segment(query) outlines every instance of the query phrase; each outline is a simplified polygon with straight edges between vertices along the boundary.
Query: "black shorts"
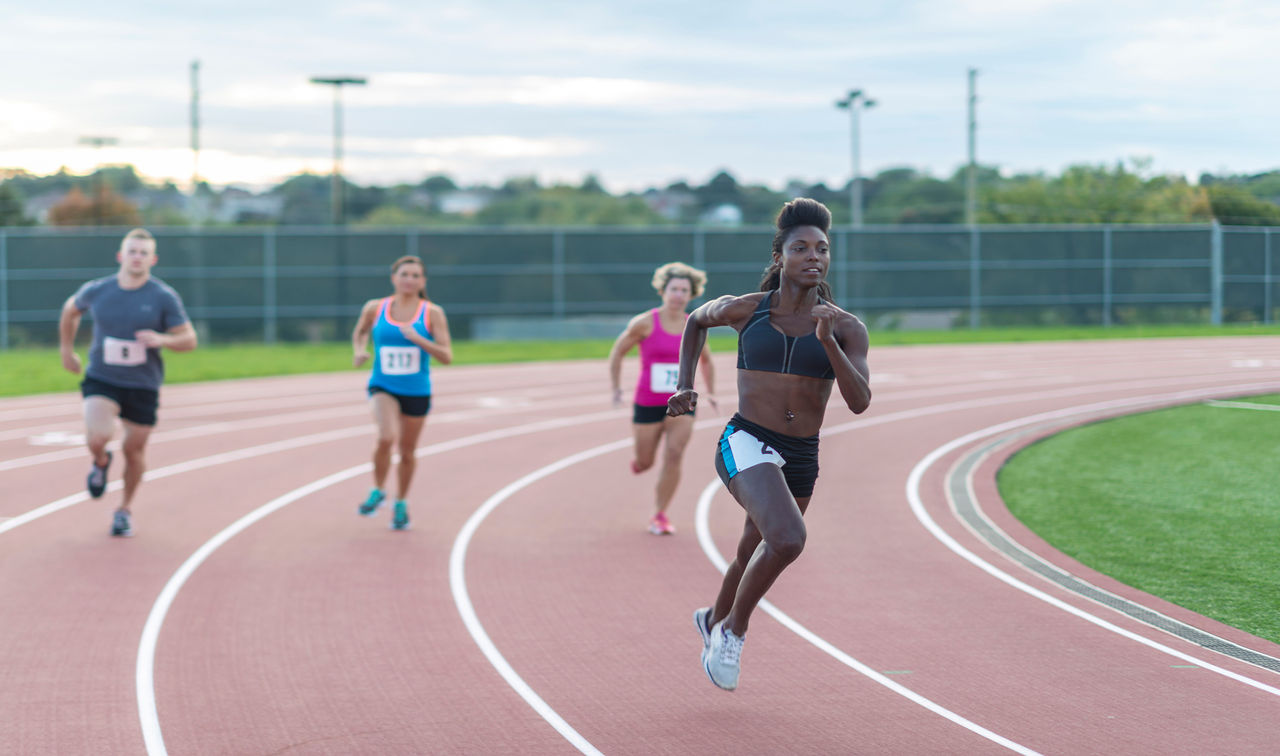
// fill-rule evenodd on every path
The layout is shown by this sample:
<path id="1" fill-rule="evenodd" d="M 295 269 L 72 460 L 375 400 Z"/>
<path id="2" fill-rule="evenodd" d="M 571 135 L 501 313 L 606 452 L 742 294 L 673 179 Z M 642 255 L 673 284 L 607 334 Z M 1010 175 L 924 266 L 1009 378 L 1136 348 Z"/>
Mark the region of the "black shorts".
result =
<path id="1" fill-rule="evenodd" d="M 736 412 L 717 441 L 715 460 L 716 471 L 725 485 L 743 469 L 760 464 L 774 464 L 781 467 L 788 488 L 793 496 L 798 499 L 811 496 L 818 476 L 818 436 L 796 437 L 778 433 L 746 420 Z"/>
<path id="2" fill-rule="evenodd" d="M 637 404 L 633 404 L 633 423 L 638 424 L 651 424 L 663 422 L 667 416 L 668 405 L 650 406 L 645 406 Z M 685 413 L 692 418 L 695 414 L 695 412 Z"/>
<path id="3" fill-rule="evenodd" d="M 153 426 L 157 423 L 158 391 L 150 389 L 119 386 L 86 376 L 81 383 L 82 397 L 103 396 L 116 402 L 120 406 L 119 417 L 135 424 L 146 426 Z"/>
<path id="4" fill-rule="evenodd" d="M 415 396 L 396 394 L 375 386 L 368 389 L 368 393 L 371 397 L 375 392 L 383 393 L 395 399 L 398 403 L 401 414 L 412 417 L 424 417 L 429 413 L 431 405 L 431 395 Z"/>

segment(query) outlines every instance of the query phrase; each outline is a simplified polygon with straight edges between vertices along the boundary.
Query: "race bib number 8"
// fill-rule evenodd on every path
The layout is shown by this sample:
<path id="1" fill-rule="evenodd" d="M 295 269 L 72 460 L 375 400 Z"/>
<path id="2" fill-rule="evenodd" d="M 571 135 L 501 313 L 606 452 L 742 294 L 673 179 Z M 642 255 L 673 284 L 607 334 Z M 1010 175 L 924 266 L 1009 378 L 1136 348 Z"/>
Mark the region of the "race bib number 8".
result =
<path id="1" fill-rule="evenodd" d="M 421 351 L 417 346 L 401 347 L 384 346 L 379 348 L 379 355 L 381 371 L 384 375 L 407 375 L 419 373 L 420 368 Z"/>
<path id="2" fill-rule="evenodd" d="M 677 389 L 678 363 L 655 363 L 651 365 L 650 380 L 650 390 L 654 393 L 675 393 Z"/>
<path id="3" fill-rule="evenodd" d="M 140 342 L 109 337 L 104 337 L 103 350 L 103 358 L 106 365 L 127 366 L 135 366 L 144 364 L 147 360 L 147 349 Z"/>

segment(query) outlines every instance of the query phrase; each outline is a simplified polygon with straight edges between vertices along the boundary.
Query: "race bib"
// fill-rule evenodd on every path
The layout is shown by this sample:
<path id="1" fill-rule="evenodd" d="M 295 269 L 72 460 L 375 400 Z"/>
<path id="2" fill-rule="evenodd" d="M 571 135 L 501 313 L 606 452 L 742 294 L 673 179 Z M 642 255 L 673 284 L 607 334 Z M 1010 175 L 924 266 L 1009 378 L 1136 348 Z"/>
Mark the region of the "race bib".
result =
<path id="1" fill-rule="evenodd" d="M 785 460 L 771 447 L 756 438 L 745 430 L 738 430 L 731 434 L 727 440 L 734 464 L 739 471 L 761 464 L 774 464 L 780 467 L 784 466 Z"/>
<path id="2" fill-rule="evenodd" d="M 650 378 L 650 391 L 654 393 L 675 393 L 677 389 L 678 363 L 655 363 L 651 365 Z"/>
<path id="3" fill-rule="evenodd" d="M 105 364 L 120 366 L 135 366 L 144 364 L 147 360 L 147 349 L 140 342 L 109 337 L 104 337 L 103 348 L 103 357 Z"/>
<path id="4" fill-rule="evenodd" d="M 384 375 L 407 375 L 419 373 L 420 368 L 421 350 L 415 346 L 404 347 L 388 346 L 379 347 L 379 355 L 381 371 Z"/>

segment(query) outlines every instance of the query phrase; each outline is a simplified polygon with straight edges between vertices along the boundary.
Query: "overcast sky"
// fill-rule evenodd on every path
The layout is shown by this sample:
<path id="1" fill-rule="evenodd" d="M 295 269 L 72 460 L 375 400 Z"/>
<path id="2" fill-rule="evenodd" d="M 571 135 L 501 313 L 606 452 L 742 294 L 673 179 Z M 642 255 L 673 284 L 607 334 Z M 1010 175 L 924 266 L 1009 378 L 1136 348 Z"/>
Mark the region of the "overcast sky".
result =
<path id="1" fill-rule="evenodd" d="M 1258 172 L 1280 168 L 1280 4 L 1270 0 L 1105 0 L 698 1 L 594 2 L 487 0 L 428 2 L 297 0 L 166 3 L 0 2 L 0 168 L 87 171 L 98 162 L 131 162 L 147 175 L 189 183 L 193 167 L 189 130 L 189 63 L 201 61 L 201 175 L 215 183 L 268 184 L 304 169 L 327 174 L 332 160 L 332 91 L 307 82 L 310 75 L 363 74 L 370 84 L 344 91 L 346 174 L 357 183 L 415 182 L 440 171 L 467 185 L 522 175 L 575 183 L 594 172 L 611 191 L 706 180 L 722 168 L 744 181 L 782 187 L 790 178 L 843 185 L 850 173 L 850 118 L 832 103 L 851 88 L 862 88 L 879 103 L 861 117 L 863 171 L 906 165 L 945 177 L 966 161 L 966 69 L 979 68 L 978 157 L 1008 173 L 1148 157 L 1155 173 Z M 87 135 L 115 136 L 120 144 L 97 150 L 77 144 Z"/>

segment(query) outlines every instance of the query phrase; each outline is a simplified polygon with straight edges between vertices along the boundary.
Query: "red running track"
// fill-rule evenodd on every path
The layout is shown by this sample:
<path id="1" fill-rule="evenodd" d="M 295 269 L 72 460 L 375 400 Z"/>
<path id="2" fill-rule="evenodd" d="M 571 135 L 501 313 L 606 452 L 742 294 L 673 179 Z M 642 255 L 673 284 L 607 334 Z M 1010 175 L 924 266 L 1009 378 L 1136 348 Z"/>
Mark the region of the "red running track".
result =
<path id="1" fill-rule="evenodd" d="M 603 361 L 437 370 L 437 402 L 422 438 L 410 533 L 389 532 L 386 513 L 364 520 L 353 511 L 367 489 L 372 430 L 357 373 L 166 387 L 131 540 L 106 535 L 118 490 L 86 500 L 77 397 L 56 395 L 0 401 L 0 752 L 24 754 L 774 753 L 1271 753 L 1280 731 L 1280 676 L 1264 660 L 1280 658 L 1280 647 L 1149 597 L 1059 555 L 1007 515 L 994 489 L 994 471 L 1005 457 L 1032 438 L 1092 418 L 1167 404 L 1280 390 L 1280 339 L 1252 337 L 873 349 L 873 408 L 858 418 L 834 403 L 829 411 L 805 553 L 776 584 L 749 631 L 739 691 L 717 691 L 701 672 L 691 611 L 711 601 L 720 580 L 715 563 L 732 550 L 742 513 L 714 479 L 712 445 L 734 402 L 726 392 L 719 415 L 700 417 L 673 512 L 678 535 L 659 539 L 644 532 L 655 474 L 629 474 L 629 413 L 608 407 Z M 1036 563 L 1256 655 L 1248 662 L 1135 619 L 1031 568 Z M 1019 559 L 993 547 L 993 531 L 1025 550 Z M 992 529 L 963 519 L 966 499 Z M 732 374 L 730 355 L 718 355 L 724 377 Z"/>

